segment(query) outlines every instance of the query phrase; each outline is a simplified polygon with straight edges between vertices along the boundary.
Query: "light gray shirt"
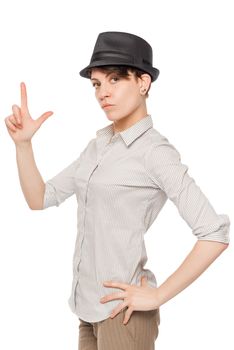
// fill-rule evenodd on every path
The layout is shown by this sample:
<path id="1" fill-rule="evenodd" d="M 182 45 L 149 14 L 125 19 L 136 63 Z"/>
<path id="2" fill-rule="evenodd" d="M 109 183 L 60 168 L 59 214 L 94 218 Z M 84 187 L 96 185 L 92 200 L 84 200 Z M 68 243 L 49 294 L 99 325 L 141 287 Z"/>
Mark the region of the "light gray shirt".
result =
<path id="1" fill-rule="evenodd" d="M 123 290 L 104 287 L 102 282 L 110 280 L 139 285 L 142 274 L 147 275 L 149 284 L 153 287 L 157 287 L 157 281 L 152 271 L 143 268 L 148 259 L 145 247 L 144 235 L 157 217 L 168 198 L 175 204 L 180 215 L 186 222 L 197 239 L 229 243 L 230 220 L 228 216 L 224 214 L 218 215 L 195 181 L 188 173 L 188 166 L 182 163 L 179 151 L 157 130 L 153 126 L 151 115 L 147 115 L 130 127 L 114 134 L 112 123 L 96 132 L 96 137 L 90 140 L 85 148 L 74 161 L 58 174 L 46 182 L 46 187 L 44 199 L 44 209 L 52 206 L 58 206 L 75 193 L 78 205 L 77 212 L 77 235 L 73 259 L 73 279 L 71 293 L 68 303 L 72 311 L 80 318 L 88 322 L 96 322 L 108 318 L 111 312 L 121 301 L 115 300 L 101 304 L 100 297 Z"/>

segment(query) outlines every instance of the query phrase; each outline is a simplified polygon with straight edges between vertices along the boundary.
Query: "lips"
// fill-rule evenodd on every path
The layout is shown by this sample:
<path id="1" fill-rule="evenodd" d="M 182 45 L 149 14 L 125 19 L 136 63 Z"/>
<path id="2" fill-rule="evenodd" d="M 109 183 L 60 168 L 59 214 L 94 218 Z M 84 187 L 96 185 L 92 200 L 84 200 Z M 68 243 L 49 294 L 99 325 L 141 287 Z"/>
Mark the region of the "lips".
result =
<path id="1" fill-rule="evenodd" d="M 110 104 L 105 104 L 101 106 L 103 107 L 101 108 L 104 108 L 109 107 L 114 105 Z"/>

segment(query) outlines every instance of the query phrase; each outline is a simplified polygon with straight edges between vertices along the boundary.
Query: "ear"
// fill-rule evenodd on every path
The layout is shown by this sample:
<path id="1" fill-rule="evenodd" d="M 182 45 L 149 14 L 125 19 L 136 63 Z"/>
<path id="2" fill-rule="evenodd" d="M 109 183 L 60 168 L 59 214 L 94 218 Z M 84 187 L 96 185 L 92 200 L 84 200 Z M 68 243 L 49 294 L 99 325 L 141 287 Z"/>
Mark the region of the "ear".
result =
<path id="1" fill-rule="evenodd" d="M 140 91 L 143 95 L 144 93 L 144 92 L 148 91 L 149 88 L 151 83 L 151 76 L 149 74 L 145 73 L 141 75 L 140 80 L 141 78 L 140 85 Z"/>

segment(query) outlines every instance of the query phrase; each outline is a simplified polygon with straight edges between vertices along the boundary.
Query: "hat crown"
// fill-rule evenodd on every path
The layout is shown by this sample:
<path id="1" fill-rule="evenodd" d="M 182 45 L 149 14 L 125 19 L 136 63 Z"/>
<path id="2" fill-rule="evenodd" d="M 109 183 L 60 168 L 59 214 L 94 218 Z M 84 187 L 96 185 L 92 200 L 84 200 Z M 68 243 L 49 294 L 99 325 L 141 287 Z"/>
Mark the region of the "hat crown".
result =
<path id="1" fill-rule="evenodd" d="M 142 63 L 152 65 L 153 57 L 153 53 L 152 48 L 148 42 L 142 38 L 136 35 L 129 33 L 123 32 L 110 31 L 106 32 L 103 32 L 99 34 L 92 54 L 91 63 L 101 52 L 106 54 L 109 53 L 109 56 L 114 56 L 115 53 L 123 55 L 123 59 L 125 57 L 131 59 L 131 63 Z"/>
<path id="2" fill-rule="evenodd" d="M 99 33 L 93 51 L 89 65 L 81 70 L 80 73 L 81 77 L 90 78 L 89 73 L 89 68 L 100 67 L 110 65 L 116 66 L 121 65 L 132 67 L 143 71 L 151 75 L 152 81 L 155 81 L 158 77 L 159 73 L 158 69 L 152 66 L 153 56 L 153 52 L 152 48 L 148 42 L 144 39 L 134 34 L 130 33 L 114 31 L 108 31 Z"/>

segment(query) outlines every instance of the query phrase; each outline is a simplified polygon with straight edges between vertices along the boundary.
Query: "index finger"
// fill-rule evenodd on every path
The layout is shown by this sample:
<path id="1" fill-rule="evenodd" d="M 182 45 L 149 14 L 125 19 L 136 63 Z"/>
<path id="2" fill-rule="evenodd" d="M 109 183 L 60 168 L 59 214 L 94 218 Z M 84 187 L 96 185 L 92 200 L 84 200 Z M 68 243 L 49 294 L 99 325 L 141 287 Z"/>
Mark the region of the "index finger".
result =
<path id="1" fill-rule="evenodd" d="M 21 82 L 20 86 L 21 88 L 21 107 L 23 110 L 27 110 L 28 109 L 27 102 L 27 97 L 26 86 L 24 82 Z"/>
<path id="2" fill-rule="evenodd" d="M 105 281 L 104 283 L 103 281 L 103 286 L 107 287 L 107 288 L 111 287 L 109 288 L 113 287 L 116 288 L 114 287 L 121 289 L 126 290 L 124 289 L 128 288 L 129 285 L 125 283 L 118 282 L 112 281 Z"/>

